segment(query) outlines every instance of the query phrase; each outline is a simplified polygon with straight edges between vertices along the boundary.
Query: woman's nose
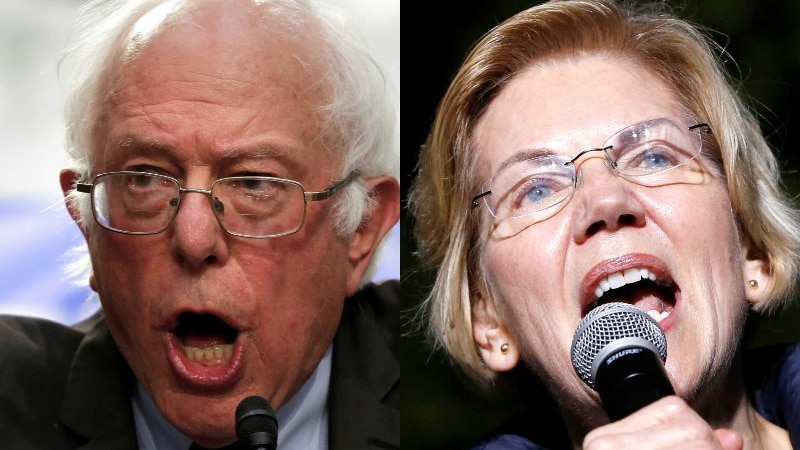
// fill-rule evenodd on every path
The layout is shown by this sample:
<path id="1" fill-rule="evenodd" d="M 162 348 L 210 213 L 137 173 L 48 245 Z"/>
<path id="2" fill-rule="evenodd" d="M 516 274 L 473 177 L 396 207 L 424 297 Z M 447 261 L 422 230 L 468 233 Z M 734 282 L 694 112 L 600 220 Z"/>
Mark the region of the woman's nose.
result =
<path id="1" fill-rule="evenodd" d="M 593 236 L 605 232 L 613 232 L 625 227 L 639 227 L 645 224 L 645 213 L 644 208 L 634 194 L 634 189 L 640 188 L 622 177 L 611 167 L 611 163 L 607 159 L 593 157 L 583 161 L 578 168 L 578 186 L 572 201 L 577 209 L 577 214 L 573 232 L 576 242 L 584 242 Z"/>

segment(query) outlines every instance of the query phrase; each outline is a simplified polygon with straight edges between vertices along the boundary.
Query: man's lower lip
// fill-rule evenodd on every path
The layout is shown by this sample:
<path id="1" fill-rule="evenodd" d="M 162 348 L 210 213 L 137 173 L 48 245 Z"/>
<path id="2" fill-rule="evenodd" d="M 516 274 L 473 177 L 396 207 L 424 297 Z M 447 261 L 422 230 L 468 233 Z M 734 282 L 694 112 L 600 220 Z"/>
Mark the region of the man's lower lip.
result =
<path id="1" fill-rule="evenodd" d="M 171 365 L 178 378 L 191 387 L 223 389 L 233 385 L 241 376 L 244 360 L 241 342 L 238 338 L 233 344 L 231 359 L 222 364 L 208 366 L 193 361 L 188 358 L 180 341 L 174 333 L 165 333 L 164 342 Z"/>

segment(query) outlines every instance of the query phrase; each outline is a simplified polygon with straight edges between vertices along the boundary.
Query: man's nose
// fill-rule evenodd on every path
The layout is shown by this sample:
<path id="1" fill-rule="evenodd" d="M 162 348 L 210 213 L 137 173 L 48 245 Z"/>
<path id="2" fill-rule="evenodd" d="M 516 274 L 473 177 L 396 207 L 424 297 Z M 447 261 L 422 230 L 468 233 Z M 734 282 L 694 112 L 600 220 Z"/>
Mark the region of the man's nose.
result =
<path id="1" fill-rule="evenodd" d="M 198 267 L 205 264 L 222 263 L 228 258 L 228 248 L 225 233 L 215 215 L 214 206 L 205 192 L 189 191 L 182 194 L 179 208 L 171 226 L 171 248 L 174 256 L 179 260 L 193 267 Z"/>

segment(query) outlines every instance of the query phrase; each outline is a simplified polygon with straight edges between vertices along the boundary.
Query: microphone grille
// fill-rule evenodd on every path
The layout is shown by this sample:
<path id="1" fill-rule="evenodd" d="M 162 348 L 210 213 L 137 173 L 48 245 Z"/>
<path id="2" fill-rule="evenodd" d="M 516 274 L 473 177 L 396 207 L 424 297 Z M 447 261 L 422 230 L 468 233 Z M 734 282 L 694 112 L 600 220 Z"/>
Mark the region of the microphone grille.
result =
<path id="1" fill-rule="evenodd" d="M 581 379 L 590 387 L 594 388 L 594 375 L 592 369 L 596 357 L 605 347 L 615 341 L 622 339 L 639 339 L 651 344 L 658 353 L 662 361 L 666 361 L 667 355 L 667 341 L 663 331 L 655 320 L 644 312 L 629 304 L 620 302 L 614 302 L 601 305 L 591 310 L 583 319 L 577 328 L 572 341 L 571 356 L 573 367 Z"/>
<path id="2" fill-rule="evenodd" d="M 255 395 L 244 398 L 238 405 L 235 412 L 237 437 L 241 439 L 253 433 L 265 431 L 273 434 L 277 434 L 277 421 L 275 413 L 269 402 L 265 398 Z"/>

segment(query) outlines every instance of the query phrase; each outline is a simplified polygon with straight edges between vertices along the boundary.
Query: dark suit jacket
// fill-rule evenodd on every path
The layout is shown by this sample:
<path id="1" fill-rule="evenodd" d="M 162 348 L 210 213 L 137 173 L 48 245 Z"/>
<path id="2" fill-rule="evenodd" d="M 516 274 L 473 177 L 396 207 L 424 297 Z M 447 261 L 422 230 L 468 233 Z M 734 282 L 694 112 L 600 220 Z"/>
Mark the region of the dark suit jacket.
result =
<path id="1" fill-rule="evenodd" d="M 61 449 L 106 450 L 138 449 L 130 398 L 136 380 L 113 341 L 102 314 L 98 313 L 80 324 L 70 327 L 40 319 L 8 316 L 0 317 L 0 448 L 19 450 L 57 450 Z M 400 448 L 399 377 L 399 283 L 394 280 L 377 285 L 370 284 L 346 301 L 342 321 L 335 337 L 329 398 L 329 448 L 335 450 Z"/>

